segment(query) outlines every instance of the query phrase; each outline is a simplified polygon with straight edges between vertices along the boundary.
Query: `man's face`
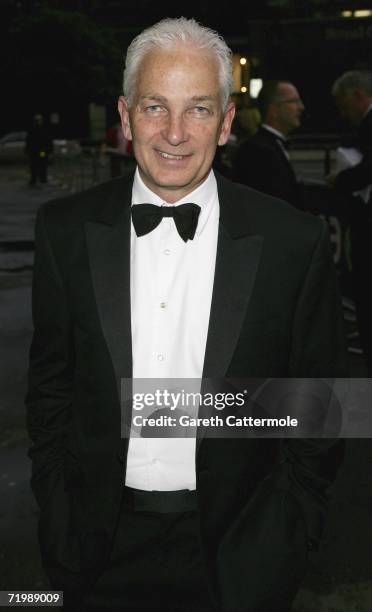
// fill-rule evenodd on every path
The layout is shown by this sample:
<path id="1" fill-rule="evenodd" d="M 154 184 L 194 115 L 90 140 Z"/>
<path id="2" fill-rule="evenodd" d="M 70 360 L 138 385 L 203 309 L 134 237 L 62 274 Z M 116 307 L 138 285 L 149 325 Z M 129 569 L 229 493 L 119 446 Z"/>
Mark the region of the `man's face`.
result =
<path id="1" fill-rule="evenodd" d="M 356 127 L 360 124 L 362 120 L 364 115 L 365 107 L 361 103 L 361 97 L 358 92 L 346 92 L 342 94 L 336 95 L 335 99 L 336 105 L 342 118 L 343 119 L 352 126 Z"/>
<path id="2" fill-rule="evenodd" d="M 230 104 L 225 114 L 222 110 L 217 61 L 209 52 L 184 46 L 171 49 L 158 49 L 148 54 L 143 60 L 139 69 L 135 93 L 132 104 L 128 111 L 125 97 L 119 97 L 119 111 L 125 136 L 133 141 L 133 148 L 141 176 L 145 184 L 165 201 L 171 203 L 175 202 L 196 188 L 208 175 L 214 158 L 216 147 L 227 142 L 234 113 L 234 105 Z"/>
<path id="3" fill-rule="evenodd" d="M 280 83 L 277 90 L 278 101 L 274 104 L 277 124 L 281 126 L 279 129 L 285 134 L 288 134 L 301 125 L 301 116 L 304 109 L 304 105 L 296 88 L 291 83 Z"/>

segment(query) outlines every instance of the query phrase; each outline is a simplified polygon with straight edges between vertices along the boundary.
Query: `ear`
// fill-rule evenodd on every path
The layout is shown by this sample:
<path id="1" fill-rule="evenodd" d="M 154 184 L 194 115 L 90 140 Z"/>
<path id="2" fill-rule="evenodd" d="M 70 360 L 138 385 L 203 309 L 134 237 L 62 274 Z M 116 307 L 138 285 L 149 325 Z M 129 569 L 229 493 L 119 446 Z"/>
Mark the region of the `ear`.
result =
<path id="1" fill-rule="evenodd" d="M 124 135 L 127 140 L 132 140 L 132 135 L 130 125 L 129 112 L 126 98 L 124 96 L 120 96 L 118 100 L 118 111 L 121 119 L 121 123 Z"/>
<path id="2" fill-rule="evenodd" d="M 235 104 L 232 102 L 230 102 L 225 112 L 221 128 L 220 137 L 219 135 L 218 145 L 221 146 L 227 143 L 231 130 L 232 123 L 235 113 Z"/>

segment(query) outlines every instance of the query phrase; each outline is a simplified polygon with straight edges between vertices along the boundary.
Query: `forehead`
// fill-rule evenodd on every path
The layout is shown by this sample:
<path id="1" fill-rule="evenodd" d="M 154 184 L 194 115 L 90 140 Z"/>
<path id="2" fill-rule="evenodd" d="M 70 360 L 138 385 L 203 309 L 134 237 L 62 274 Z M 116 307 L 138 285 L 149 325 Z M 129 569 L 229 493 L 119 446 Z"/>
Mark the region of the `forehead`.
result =
<path id="1" fill-rule="evenodd" d="M 141 96 L 155 93 L 163 95 L 173 94 L 178 95 L 182 93 L 190 97 L 196 95 L 208 95 L 217 94 L 220 88 L 219 77 L 219 68 L 217 59 L 209 50 L 198 49 L 185 45 L 181 45 L 170 49 L 155 48 L 146 54 L 139 65 L 136 87 L 136 94 Z"/>
<path id="2" fill-rule="evenodd" d="M 298 92 L 295 86 L 289 83 L 280 83 L 278 86 L 278 92 L 281 97 L 298 97 Z"/>

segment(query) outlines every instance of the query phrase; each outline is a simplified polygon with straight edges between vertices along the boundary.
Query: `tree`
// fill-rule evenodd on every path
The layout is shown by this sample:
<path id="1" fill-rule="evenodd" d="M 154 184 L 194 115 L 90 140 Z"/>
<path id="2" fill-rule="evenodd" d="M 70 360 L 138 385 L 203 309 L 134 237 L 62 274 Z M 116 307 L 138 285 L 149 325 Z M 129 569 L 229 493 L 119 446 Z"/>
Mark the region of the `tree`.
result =
<path id="1" fill-rule="evenodd" d="M 41 8 L 29 14 L 18 17 L 13 24 L 11 34 L 6 42 L 10 61 L 2 63 L 1 72 L 2 83 L 7 83 L 5 96 L 20 101 L 19 106 L 29 115 L 28 109 L 37 110 L 56 110 L 66 107 L 73 109 L 75 105 L 80 107 L 91 102 L 107 104 L 120 93 L 120 77 L 123 61 L 123 53 L 110 30 L 100 27 L 83 14 L 47 8 Z"/>

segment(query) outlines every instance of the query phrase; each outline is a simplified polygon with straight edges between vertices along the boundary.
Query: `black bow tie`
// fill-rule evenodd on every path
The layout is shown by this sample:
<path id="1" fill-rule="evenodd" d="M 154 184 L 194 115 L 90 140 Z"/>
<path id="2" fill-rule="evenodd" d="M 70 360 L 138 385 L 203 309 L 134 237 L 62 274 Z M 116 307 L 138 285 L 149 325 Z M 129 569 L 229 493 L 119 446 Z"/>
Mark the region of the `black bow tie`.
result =
<path id="1" fill-rule="evenodd" d="M 194 237 L 201 208 L 197 205 L 193 203 L 188 203 L 177 206 L 167 206 L 169 205 L 158 206 L 151 204 L 137 204 L 131 207 L 132 219 L 137 236 L 142 236 L 150 232 L 157 227 L 164 217 L 173 217 L 178 233 L 185 242 L 189 239 L 192 240 Z"/>

